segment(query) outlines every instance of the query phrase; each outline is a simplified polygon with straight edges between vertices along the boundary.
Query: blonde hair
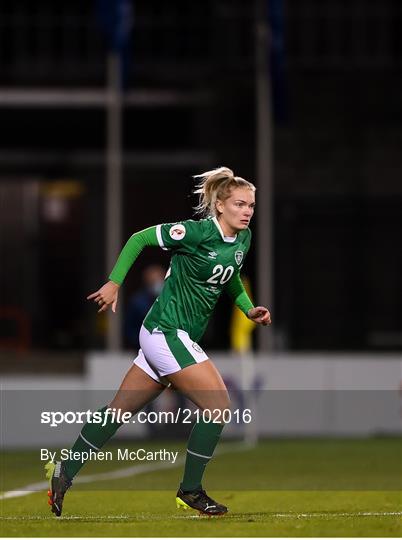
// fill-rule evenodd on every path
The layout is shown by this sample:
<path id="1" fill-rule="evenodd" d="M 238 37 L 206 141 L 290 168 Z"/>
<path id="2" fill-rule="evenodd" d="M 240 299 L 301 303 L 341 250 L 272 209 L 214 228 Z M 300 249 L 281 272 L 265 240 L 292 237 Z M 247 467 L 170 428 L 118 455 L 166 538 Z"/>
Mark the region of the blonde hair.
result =
<path id="1" fill-rule="evenodd" d="M 243 187 L 250 189 L 254 192 L 256 189 L 252 183 L 240 177 L 234 175 L 233 171 L 226 167 L 220 167 L 192 177 L 199 180 L 193 193 L 199 195 L 199 203 L 194 209 L 196 214 L 200 214 L 206 216 L 216 216 L 216 201 L 219 200 L 223 201 L 230 197 L 232 188 Z"/>

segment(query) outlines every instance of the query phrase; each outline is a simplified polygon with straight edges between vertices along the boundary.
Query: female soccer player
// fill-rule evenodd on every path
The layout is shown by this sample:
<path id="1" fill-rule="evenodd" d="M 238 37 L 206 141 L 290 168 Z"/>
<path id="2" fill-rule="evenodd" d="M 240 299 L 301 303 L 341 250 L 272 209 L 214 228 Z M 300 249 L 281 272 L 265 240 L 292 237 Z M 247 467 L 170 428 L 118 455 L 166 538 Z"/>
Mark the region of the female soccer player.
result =
<path id="1" fill-rule="evenodd" d="M 115 312 L 120 288 L 129 269 L 145 246 L 159 246 L 172 251 L 172 258 L 162 291 L 145 318 L 140 333 L 140 350 L 112 402 L 99 411 L 104 421 L 100 423 L 86 423 L 71 450 L 79 454 L 99 449 L 110 439 L 122 424 L 111 420 L 111 416 L 105 413 L 108 407 L 135 414 L 156 397 L 170 384 L 189 399 L 201 410 L 214 412 L 215 417 L 202 415 L 194 425 L 189 438 L 183 478 L 176 497 L 177 507 L 196 509 L 203 514 L 218 515 L 226 513 L 229 509 L 210 498 L 202 488 L 202 479 L 205 468 L 212 456 L 223 428 L 223 411 L 229 408 L 228 392 L 220 374 L 208 356 L 198 344 L 220 295 L 224 289 L 246 316 L 256 323 L 266 325 L 271 323 L 269 310 L 264 307 L 254 307 L 241 282 L 240 271 L 250 246 L 251 234 L 249 224 L 254 212 L 255 200 L 255 186 L 248 181 L 233 174 L 232 170 L 223 167 L 195 176 L 199 181 L 195 193 L 199 194 L 199 204 L 196 210 L 204 215 L 204 219 L 153 226 L 132 235 L 124 247 L 109 277 L 109 281 L 87 298 L 98 305 L 100 313 L 110 308 Z M 47 464 L 47 475 L 50 480 L 49 503 L 57 516 L 61 515 L 64 495 L 83 464 L 81 459 Z"/>

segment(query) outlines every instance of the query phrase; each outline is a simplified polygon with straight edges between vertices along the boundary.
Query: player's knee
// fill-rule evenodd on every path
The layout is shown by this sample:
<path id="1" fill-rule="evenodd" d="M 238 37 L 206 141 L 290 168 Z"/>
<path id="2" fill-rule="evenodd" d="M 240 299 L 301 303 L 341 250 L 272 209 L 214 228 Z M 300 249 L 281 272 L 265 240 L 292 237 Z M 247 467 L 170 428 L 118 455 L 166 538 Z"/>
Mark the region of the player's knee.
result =
<path id="1" fill-rule="evenodd" d="M 228 399 L 225 404 L 220 410 L 220 421 L 222 424 L 226 424 L 230 422 L 231 420 L 231 403 L 229 399 Z"/>
<path id="2" fill-rule="evenodd" d="M 119 412 L 120 416 L 121 415 L 127 412 L 132 412 L 132 408 L 129 403 L 123 400 L 118 399 L 117 395 L 110 404 L 109 407 L 111 409 Z"/>
<path id="3" fill-rule="evenodd" d="M 210 421 L 216 423 L 220 423 L 225 424 L 230 422 L 231 410 L 231 403 L 229 397 L 224 397 L 219 400 L 219 403 L 211 404 L 210 407 L 206 407 L 203 411 L 203 416 Z"/>

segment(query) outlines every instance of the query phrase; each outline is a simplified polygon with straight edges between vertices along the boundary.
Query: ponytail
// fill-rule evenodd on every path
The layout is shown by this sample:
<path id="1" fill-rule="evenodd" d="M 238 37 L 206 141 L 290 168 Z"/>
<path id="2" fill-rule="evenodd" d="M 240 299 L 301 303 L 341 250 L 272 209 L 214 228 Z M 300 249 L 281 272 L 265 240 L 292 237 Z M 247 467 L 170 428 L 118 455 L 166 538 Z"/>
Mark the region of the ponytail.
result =
<path id="1" fill-rule="evenodd" d="M 199 194 L 199 203 L 194 209 L 196 214 L 207 216 L 216 216 L 216 200 L 224 200 L 230 197 L 231 189 L 238 187 L 246 187 L 254 191 L 256 188 L 252 183 L 240 177 L 235 176 L 232 170 L 226 167 L 221 167 L 193 176 L 198 180 L 194 194 Z"/>

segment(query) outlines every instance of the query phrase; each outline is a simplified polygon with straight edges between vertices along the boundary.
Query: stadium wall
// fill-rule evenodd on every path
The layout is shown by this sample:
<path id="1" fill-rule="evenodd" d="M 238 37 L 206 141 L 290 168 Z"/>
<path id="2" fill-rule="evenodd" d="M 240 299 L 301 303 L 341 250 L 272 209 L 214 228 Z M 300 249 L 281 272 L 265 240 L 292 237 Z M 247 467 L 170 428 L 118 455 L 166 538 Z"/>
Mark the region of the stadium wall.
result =
<path id="1" fill-rule="evenodd" d="M 334 354 L 281 354 L 266 356 L 236 356 L 217 354 L 212 356 L 224 378 L 232 399 L 232 411 L 239 411 L 240 422 L 235 416 L 225 431 L 227 437 L 255 438 L 270 436 L 342 436 L 358 437 L 402 434 L 402 361 L 400 355 Z M 84 376 L 3 376 L 2 381 L 2 446 L 6 448 L 69 445 L 82 427 L 72 422 L 55 427 L 41 423 L 41 412 L 46 411 L 79 411 L 94 410 L 111 400 L 133 358 L 129 353 L 113 354 L 96 352 L 87 355 Z M 188 407 L 188 403 L 178 403 L 176 394 L 167 391 L 156 401 L 151 410 L 175 410 L 177 406 Z M 144 437 L 150 434 L 155 426 L 138 423 L 121 428 L 119 437 Z M 251 423 L 242 422 L 242 411 L 250 409 Z"/>

